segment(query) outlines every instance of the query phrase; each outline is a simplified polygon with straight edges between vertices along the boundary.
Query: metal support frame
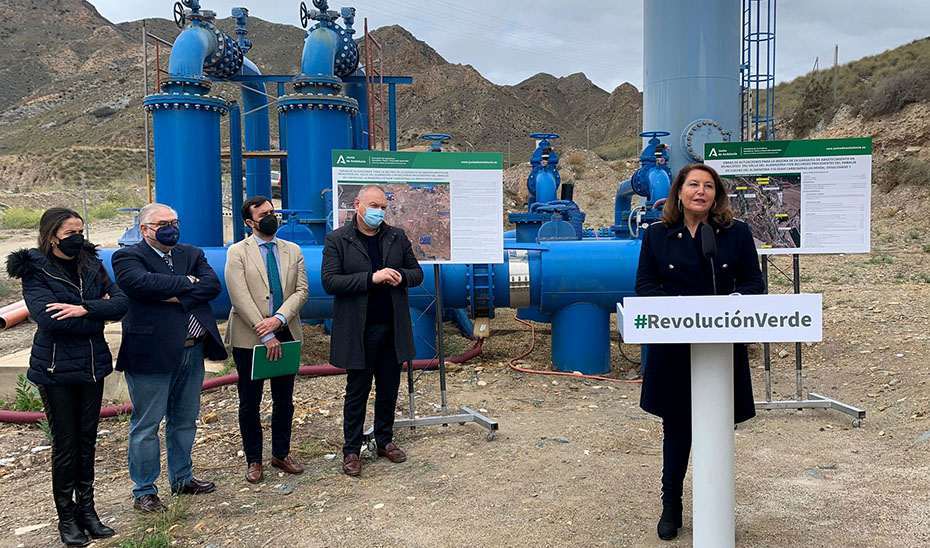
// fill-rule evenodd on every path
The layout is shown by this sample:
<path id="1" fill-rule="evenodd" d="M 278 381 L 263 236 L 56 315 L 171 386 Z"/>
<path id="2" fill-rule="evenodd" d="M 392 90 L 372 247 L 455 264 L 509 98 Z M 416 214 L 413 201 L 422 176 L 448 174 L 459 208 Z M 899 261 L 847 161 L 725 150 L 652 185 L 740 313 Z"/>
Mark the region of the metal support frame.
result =
<path id="1" fill-rule="evenodd" d="M 455 423 L 462 425 L 472 422 L 488 430 L 485 437 L 489 441 L 493 441 L 500 426 L 497 422 L 465 406 L 461 406 L 458 413 L 449 414 L 447 402 L 446 373 L 444 356 L 443 337 L 443 313 L 441 291 L 440 264 L 434 264 L 435 293 L 434 297 L 436 329 L 436 352 L 438 356 L 441 400 L 441 415 L 420 417 L 416 416 L 414 380 L 411 364 L 407 363 L 407 376 L 409 407 L 409 417 L 395 419 L 394 424 L 395 430 L 399 428 L 408 428 L 412 430 L 419 426 L 449 425 Z M 365 440 L 371 450 L 374 443 L 373 432 L 373 427 L 369 427 L 364 433 Z"/>
<path id="2" fill-rule="evenodd" d="M 775 37 L 777 0 L 742 0 L 742 22 L 741 84 L 740 88 L 741 132 L 741 141 L 775 140 L 774 113 L 775 85 Z"/>
<path id="3" fill-rule="evenodd" d="M 383 53 L 382 45 L 369 32 L 367 18 L 364 18 L 365 43 L 365 63 L 366 87 L 368 111 L 368 122 L 369 150 L 387 150 L 386 146 L 384 116 L 384 76 Z"/>
<path id="4" fill-rule="evenodd" d="M 764 367 L 765 401 L 755 401 L 755 408 L 767 410 L 782 409 L 833 409 L 853 417 L 852 425 L 858 427 L 866 415 L 866 411 L 817 393 L 809 392 L 807 399 L 803 399 L 802 356 L 802 346 L 801 342 L 795 342 L 795 400 L 772 401 L 771 352 L 770 343 L 764 343 Z M 800 255 L 792 254 L 792 289 L 795 294 L 800 294 Z M 769 293 L 769 266 L 772 255 L 764 255 L 762 263 L 762 269 L 766 293 Z M 787 277 L 783 271 L 776 267 L 780 274 Z"/>

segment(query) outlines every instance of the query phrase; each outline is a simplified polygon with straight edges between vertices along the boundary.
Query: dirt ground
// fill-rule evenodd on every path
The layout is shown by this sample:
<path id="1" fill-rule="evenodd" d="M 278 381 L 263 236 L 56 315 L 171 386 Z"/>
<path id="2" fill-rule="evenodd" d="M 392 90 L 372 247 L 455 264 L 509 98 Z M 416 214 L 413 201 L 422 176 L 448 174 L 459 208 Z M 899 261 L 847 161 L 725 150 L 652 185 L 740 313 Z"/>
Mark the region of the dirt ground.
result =
<path id="1" fill-rule="evenodd" d="M 397 443 L 409 453 L 408 462 L 397 465 L 364 454 L 362 477 L 349 479 L 340 472 L 339 454 L 343 377 L 301 378 L 298 382 L 292 452 L 307 470 L 302 476 L 282 476 L 266 466 L 266 480 L 257 487 L 246 483 L 236 416 L 237 397 L 233 386 L 206 392 L 194 457 L 197 476 L 218 483 L 213 494 L 165 501 L 187 510 L 170 532 L 180 547 L 340 547 L 344 546 L 491 547 L 691 546 L 691 509 L 686 502 L 684 526 L 676 542 L 658 540 L 654 529 L 660 511 L 661 423 L 638 408 L 639 385 L 517 373 L 505 364 L 531 346 L 530 329 L 514 321 L 512 310 L 498 310 L 482 356 L 449 371 L 449 406 L 467 405 L 497 420 L 501 426 L 495 441 L 485 441 L 485 431 L 474 424 L 397 431 Z M 736 430 L 736 540 L 739 547 L 918 547 L 930 545 L 930 338 L 930 248 L 925 249 L 930 223 L 930 192 L 911 188 L 873 197 L 872 255 L 801 257 L 802 290 L 824 293 L 824 342 L 803 346 L 805 392 L 815 391 L 868 411 L 860 428 L 853 427 L 849 416 L 826 410 L 765 411 Z M 48 443 L 38 427 L 0 425 L 0 458 L 13 460 L 0 467 L 0 548 L 58 546 L 50 487 L 49 450 L 31 451 Z M 126 459 L 128 423 L 124 418 L 101 421 L 97 468 L 97 510 L 119 535 L 95 546 L 116 547 L 125 539 L 141 539 L 146 524 L 133 513 Z M 789 399 L 795 392 L 793 345 L 773 347 L 774 398 Z M 416 382 L 419 415 L 437 414 L 439 374 L 426 371 Z M 519 363 L 526 368 L 549 369 L 549 326 L 538 326 L 535 351 Z M 326 336 L 319 326 L 305 326 L 309 364 L 326 361 Z M 612 377 L 623 380 L 639 372 L 620 355 L 616 340 L 612 344 Z M 757 400 L 763 397 L 761 351 L 753 349 L 753 379 Z M 772 292 L 790 288 L 773 273 Z M 637 361 L 638 347 L 623 345 L 626 355 Z M 397 413 L 408 408 L 403 386 Z M 42 525 L 39 529 L 17 535 L 15 529 Z M 466 349 L 469 343 L 457 337 L 455 345 Z M 684 495 L 690 499 L 690 473 Z"/>

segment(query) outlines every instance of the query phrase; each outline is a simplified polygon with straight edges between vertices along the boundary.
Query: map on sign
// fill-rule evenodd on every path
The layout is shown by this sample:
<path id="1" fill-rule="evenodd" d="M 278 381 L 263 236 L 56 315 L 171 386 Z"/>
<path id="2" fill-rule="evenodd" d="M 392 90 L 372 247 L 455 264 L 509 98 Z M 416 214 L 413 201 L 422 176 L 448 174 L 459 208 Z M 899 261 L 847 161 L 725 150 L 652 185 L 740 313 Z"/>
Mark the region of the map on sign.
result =
<path id="1" fill-rule="evenodd" d="M 415 255 L 419 261 L 449 261 L 451 257 L 450 188 L 449 182 L 423 183 L 401 183 L 394 182 L 378 184 L 387 194 L 388 207 L 385 213 L 385 222 L 389 225 L 403 229 L 411 243 Z M 354 201 L 359 191 L 364 185 L 379 183 L 367 182 L 363 183 L 338 183 L 338 197 L 339 227 L 349 220 L 354 213 Z"/>
<path id="2" fill-rule="evenodd" d="M 801 174 L 797 173 L 781 174 L 726 176 L 722 177 L 735 217 L 750 225 L 757 249 L 801 248 Z"/>

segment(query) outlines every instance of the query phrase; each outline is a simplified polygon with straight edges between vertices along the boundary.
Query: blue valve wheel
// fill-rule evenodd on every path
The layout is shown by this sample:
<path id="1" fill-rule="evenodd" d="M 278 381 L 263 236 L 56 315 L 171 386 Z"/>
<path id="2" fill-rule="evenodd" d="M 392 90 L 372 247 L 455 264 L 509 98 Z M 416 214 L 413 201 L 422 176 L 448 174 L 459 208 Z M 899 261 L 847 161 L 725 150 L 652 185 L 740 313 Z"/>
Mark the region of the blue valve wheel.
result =
<path id="1" fill-rule="evenodd" d="M 638 135 L 644 137 L 656 138 L 661 137 L 669 136 L 671 132 L 663 131 L 654 131 L 650 132 L 643 132 Z"/>
<path id="2" fill-rule="evenodd" d="M 447 141 L 451 139 L 451 135 L 446 134 L 434 133 L 428 133 L 430 134 L 425 134 L 421 136 L 422 139 L 427 140 L 443 141 Z"/>
<path id="3" fill-rule="evenodd" d="M 560 138 L 560 135 L 555 133 L 542 132 L 530 134 L 530 137 L 534 139 L 543 139 L 547 140 L 556 139 Z"/>

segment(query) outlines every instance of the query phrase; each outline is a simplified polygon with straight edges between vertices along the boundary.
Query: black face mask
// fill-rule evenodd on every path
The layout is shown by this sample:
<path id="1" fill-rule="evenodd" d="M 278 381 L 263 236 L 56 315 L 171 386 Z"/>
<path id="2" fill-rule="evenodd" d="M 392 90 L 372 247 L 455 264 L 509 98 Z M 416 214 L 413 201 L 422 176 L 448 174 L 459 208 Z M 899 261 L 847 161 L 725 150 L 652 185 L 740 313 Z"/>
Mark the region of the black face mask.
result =
<path id="1" fill-rule="evenodd" d="M 269 214 L 260 221 L 259 222 L 257 227 L 258 231 L 267 236 L 271 236 L 277 233 L 278 226 L 278 222 L 277 217 L 273 214 Z"/>
<path id="2" fill-rule="evenodd" d="M 60 239 L 57 246 L 61 253 L 71 258 L 77 256 L 84 244 L 84 236 L 81 234 L 74 234 L 66 238 Z"/>

